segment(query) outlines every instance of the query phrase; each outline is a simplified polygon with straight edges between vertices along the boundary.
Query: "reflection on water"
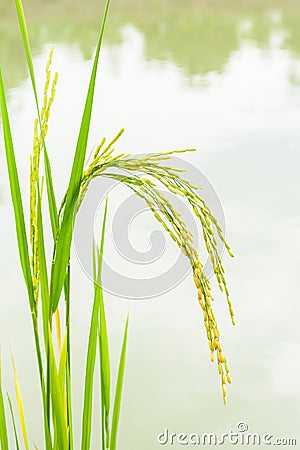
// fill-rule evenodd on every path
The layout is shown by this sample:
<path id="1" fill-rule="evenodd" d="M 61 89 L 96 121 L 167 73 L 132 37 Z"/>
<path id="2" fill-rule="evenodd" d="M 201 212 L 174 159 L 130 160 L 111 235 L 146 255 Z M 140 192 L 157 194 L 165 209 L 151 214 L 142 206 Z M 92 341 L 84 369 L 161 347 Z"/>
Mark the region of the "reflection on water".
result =
<path id="1" fill-rule="evenodd" d="M 124 40 L 122 29 L 129 23 L 142 33 L 144 45 L 144 54 L 147 59 L 152 60 L 170 61 L 183 68 L 187 77 L 204 76 L 211 72 L 222 72 L 233 53 L 241 48 L 245 42 L 252 42 L 254 46 L 267 50 L 278 48 L 286 49 L 296 61 L 300 56 L 300 6 L 291 2 L 288 9 L 285 2 L 270 3 L 263 2 L 258 12 L 257 7 L 249 2 L 248 8 L 237 9 L 233 4 L 226 10 L 220 1 L 222 8 L 214 7 L 213 11 L 199 8 L 198 2 L 191 1 L 190 7 L 164 7 L 157 5 L 157 10 L 146 1 L 141 8 L 135 8 L 130 0 L 129 4 L 127 9 L 119 3 L 112 7 L 109 26 L 106 35 L 106 42 L 110 45 L 120 44 Z M 71 10 L 67 0 L 58 5 L 61 10 L 59 17 L 50 5 L 41 10 L 33 8 L 32 2 L 28 0 L 28 18 L 31 25 L 31 42 L 35 54 L 41 52 L 44 43 L 54 41 L 79 47 L 85 59 L 90 59 L 95 44 L 99 23 L 98 17 L 99 7 L 92 3 L 91 9 L 95 10 L 87 12 L 83 20 L 76 8 L 68 15 Z M 8 84 L 12 86 L 27 75 L 18 31 L 15 24 L 13 10 L 6 5 L 6 12 L 0 20 L 1 64 L 6 70 Z M 296 83 L 299 79 L 298 74 L 291 77 L 292 82 Z"/>
<path id="2" fill-rule="evenodd" d="M 123 324 L 128 308 L 131 316 L 127 373 L 121 424 L 120 448 L 136 450 L 159 450 L 156 435 L 166 427 L 175 432 L 225 432 L 236 429 L 237 422 L 246 421 L 253 432 L 270 433 L 277 437 L 297 437 L 299 441 L 299 289 L 300 201 L 299 194 L 300 136 L 299 39 L 297 3 L 274 1 L 266 3 L 268 7 L 245 7 L 229 14 L 223 9 L 204 9 L 200 15 L 195 2 L 183 13 L 181 3 L 173 2 L 176 7 L 155 13 L 155 8 L 165 2 L 139 2 L 139 7 L 125 10 L 120 0 L 112 12 L 102 55 L 101 83 L 97 86 L 90 146 L 96 145 L 104 134 L 109 137 L 124 125 L 126 130 L 118 148 L 127 153 L 195 146 L 201 150 L 187 158 L 208 176 L 220 195 L 227 219 L 227 234 L 237 256 L 235 261 L 225 261 L 237 318 L 237 329 L 231 329 L 223 303 L 216 297 L 216 307 L 235 382 L 230 390 L 228 408 L 223 407 L 215 368 L 209 365 L 204 333 L 192 281 L 188 279 L 172 292 L 157 301 L 127 303 L 107 296 L 113 358 L 112 367 L 116 367 Z M 38 25 L 35 11 L 31 11 L 31 35 L 39 78 L 42 73 L 50 41 L 58 42 L 54 58 L 60 77 L 48 138 L 48 144 L 58 198 L 63 194 L 73 152 L 93 50 L 97 34 L 97 24 L 89 15 L 70 13 L 71 20 L 66 19 L 68 9 L 56 20 L 49 4 L 49 10 L 38 11 L 43 19 Z M 40 407 L 35 387 L 37 383 L 30 322 L 17 255 L 11 205 L 1 140 L 0 145 L 0 184 L 2 195 L 0 206 L 0 345 L 2 349 L 5 390 L 13 392 L 8 347 L 12 346 L 19 369 L 30 435 L 41 449 Z M 26 196 L 27 171 L 34 110 L 18 32 L 11 24 L 12 15 L 8 10 L 6 22 L 0 18 L 1 58 L 6 83 L 13 88 L 9 92 L 9 104 L 23 192 Z M 75 427 L 79 436 L 84 357 L 93 288 L 74 259 L 73 296 L 73 326 Z M 135 235 L 142 238 L 144 230 L 136 226 Z M 97 425 L 93 448 L 97 448 Z"/>

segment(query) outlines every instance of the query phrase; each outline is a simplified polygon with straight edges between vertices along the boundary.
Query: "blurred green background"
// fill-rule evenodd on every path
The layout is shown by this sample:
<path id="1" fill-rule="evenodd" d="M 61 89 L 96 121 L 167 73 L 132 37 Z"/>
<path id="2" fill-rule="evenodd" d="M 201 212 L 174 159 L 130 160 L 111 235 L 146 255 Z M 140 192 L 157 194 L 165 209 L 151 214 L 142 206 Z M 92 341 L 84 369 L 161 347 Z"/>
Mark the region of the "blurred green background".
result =
<path id="1" fill-rule="evenodd" d="M 170 60 L 184 69 L 187 76 L 198 74 L 204 75 L 212 71 L 222 72 L 230 56 L 240 48 L 242 40 L 248 39 L 264 50 L 270 48 L 270 39 L 273 33 L 283 33 L 280 48 L 288 49 L 295 58 L 300 58 L 300 29 L 299 25 L 300 5 L 299 0 L 261 0 L 245 0 L 241 1 L 229 0 L 216 0 L 212 1 L 194 0 L 180 1 L 162 0 L 116 0 L 111 3 L 110 14 L 110 23 L 106 33 L 106 42 L 112 45 L 122 42 L 121 30 L 124 24 L 131 24 L 142 33 L 145 41 L 144 55 L 146 59 Z M 79 0 L 71 1 L 41 1 L 27 0 L 25 4 L 27 19 L 31 29 L 31 40 L 34 51 L 39 52 L 45 42 L 53 41 L 66 43 L 72 46 L 79 46 L 85 59 L 90 59 L 98 31 L 101 6 L 96 0 L 85 2 Z M 15 83 L 25 71 L 24 59 L 20 40 L 18 36 L 13 3 L 9 0 L 1 0 L 0 26 L 1 62 L 6 71 L 10 83 Z"/>

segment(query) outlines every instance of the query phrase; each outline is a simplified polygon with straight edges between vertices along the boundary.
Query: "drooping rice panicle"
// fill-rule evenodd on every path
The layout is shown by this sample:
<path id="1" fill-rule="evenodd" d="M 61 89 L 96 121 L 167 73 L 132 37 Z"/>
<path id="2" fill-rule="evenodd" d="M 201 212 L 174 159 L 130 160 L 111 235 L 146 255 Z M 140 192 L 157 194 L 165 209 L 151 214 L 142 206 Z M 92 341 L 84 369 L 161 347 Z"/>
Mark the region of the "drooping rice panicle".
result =
<path id="1" fill-rule="evenodd" d="M 172 193 L 186 199 L 200 223 L 206 249 L 212 264 L 214 275 L 221 291 L 225 293 L 232 323 L 235 324 L 234 315 L 225 276 L 224 267 L 217 246 L 217 236 L 224 245 L 229 255 L 233 256 L 231 250 L 224 237 L 222 230 L 205 201 L 199 194 L 199 187 L 183 177 L 184 170 L 161 164 L 175 154 L 194 150 L 195 149 L 175 150 L 164 153 L 154 153 L 140 157 L 126 154 L 119 154 L 115 155 L 113 145 L 123 133 L 122 129 L 105 148 L 106 139 L 104 138 L 94 152 L 94 157 L 83 173 L 78 204 L 79 208 L 93 179 L 100 176 L 108 177 L 123 183 L 144 200 L 153 214 L 188 259 L 191 265 L 199 303 L 203 313 L 203 320 L 206 331 L 211 361 L 217 360 L 219 374 L 221 378 L 224 403 L 226 403 L 226 382 L 231 383 L 228 364 L 223 352 L 220 339 L 220 333 L 212 306 L 213 296 L 210 282 L 204 271 L 204 267 L 199 254 L 193 243 L 193 237 L 180 215 L 166 197 L 155 184 L 162 184 Z M 64 210 L 64 200 L 60 209 Z M 114 171 L 119 168 L 118 174 Z"/>

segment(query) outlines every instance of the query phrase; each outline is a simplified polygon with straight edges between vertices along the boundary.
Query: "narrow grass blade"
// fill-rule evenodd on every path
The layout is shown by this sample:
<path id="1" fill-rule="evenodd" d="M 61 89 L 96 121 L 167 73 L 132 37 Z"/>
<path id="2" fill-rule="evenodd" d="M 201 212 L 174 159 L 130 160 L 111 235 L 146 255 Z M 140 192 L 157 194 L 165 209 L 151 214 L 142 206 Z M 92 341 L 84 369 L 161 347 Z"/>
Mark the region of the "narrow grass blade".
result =
<path id="1" fill-rule="evenodd" d="M 60 385 L 59 378 L 57 371 L 52 338 L 51 329 L 49 324 L 48 336 L 49 334 L 49 351 L 50 373 L 50 385 L 52 406 L 53 418 L 54 429 L 55 435 L 55 441 L 59 450 L 68 450 L 68 436 L 67 429 L 64 411 L 64 398 L 62 390 Z"/>
<path id="2" fill-rule="evenodd" d="M 76 210 L 85 158 L 90 125 L 95 86 L 99 57 L 109 4 L 109 0 L 107 0 L 103 19 L 98 41 L 87 95 L 74 157 L 72 169 L 68 188 L 67 192 L 65 208 L 61 226 L 58 235 L 56 250 L 54 257 L 50 287 L 50 293 L 52 305 L 52 311 L 56 310 L 65 278 L 67 266 L 70 255 L 70 249 L 73 231 L 74 214 Z"/>
<path id="3" fill-rule="evenodd" d="M 47 266 L 46 262 L 45 247 L 44 237 L 43 220 L 41 206 L 42 202 L 39 187 L 38 190 L 37 213 L 37 224 L 39 240 L 39 250 L 38 254 L 40 273 L 40 279 L 42 306 L 42 318 L 45 352 L 48 353 L 48 323 L 50 315 L 50 301 Z M 44 380 L 41 380 L 42 385 L 42 389 L 44 412 L 45 435 L 46 445 L 47 449 L 51 448 L 51 438 L 49 429 L 50 415 L 50 394 L 49 389 L 45 391 Z M 47 360 L 47 375 L 49 375 L 49 360 Z M 36 339 L 39 339 L 38 335 Z"/>
<path id="4" fill-rule="evenodd" d="M 102 421 L 102 439 L 106 444 L 106 448 L 109 448 L 110 433 L 109 426 L 110 398 L 110 366 L 109 347 L 108 342 L 106 321 L 104 304 L 103 295 L 101 295 L 100 300 L 100 312 L 99 335 L 100 361 L 100 378 L 101 392 L 101 403 L 103 416 Z"/>
<path id="5" fill-rule="evenodd" d="M 67 367 L 67 335 L 66 333 L 64 339 L 60 354 L 60 359 L 59 363 L 58 376 L 59 384 L 62 392 L 64 393 L 65 389 L 65 378 Z"/>
<path id="6" fill-rule="evenodd" d="M 16 450 L 20 450 L 18 439 L 14 414 L 11 400 L 9 395 L 7 394 L 8 401 L 11 415 L 13 427 L 15 440 L 16 448 Z"/>
<path id="7" fill-rule="evenodd" d="M 67 404 L 65 384 L 67 369 L 67 363 L 68 365 L 67 356 L 67 333 L 65 333 L 63 344 L 60 351 L 60 359 L 58 371 L 58 379 L 61 391 L 63 396 L 64 408 L 64 414 L 67 421 Z"/>
<path id="8" fill-rule="evenodd" d="M 43 371 L 43 365 L 39 334 L 38 323 L 36 314 L 32 314 L 32 322 L 33 326 L 34 336 L 36 351 L 39 373 L 41 389 L 43 404 L 44 418 L 44 422 L 45 442 L 46 450 L 52 450 L 50 430 L 50 426 L 47 413 L 47 395 Z"/>
<path id="9" fill-rule="evenodd" d="M 19 415 L 21 426 L 23 437 L 24 443 L 26 450 L 29 450 L 29 446 L 27 433 L 26 426 L 24 411 L 21 393 L 19 382 L 16 369 L 15 363 L 13 357 L 12 355 L 12 362 L 14 374 L 14 378 L 15 388 L 17 400 Z"/>
<path id="10" fill-rule="evenodd" d="M 100 373 L 101 399 L 102 413 L 105 415 L 102 419 L 102 441 L 106 441 L 106 448 L 110 447 L 109 446 L 110 433 L 109 426 L 110 398 L 110 365 L 109 348 L 104 301 L 102 289 L 99 290 L 100 302 L 99 308 L 100 312 L 99 317 L 99 327 L 98 331 L 99 335 L 100 365 Z M 98 264 L 97 285 L 102 287 L 102 281 L 101 276 L 103 255 L 104 243 L 104 229 L 102 229 L 102 234 L 101 241 Z M 105 215 L 107 210 L 107 200 L 106 198 Z"/>
<path id="11" fill-rule="evenodd" d="M 51 167 L 47 151 L 45 144 L 44 138 L 43 137 L 44 155 L 44 162 L 46 178 L 46 182 L 48 202 L 50 216 L 51 224 L 53 239 L 56 239 L 58 227 L 58 216 L 57 205 L 55 197 L 53 182 L 52 175 Z"/>
<path id="12" fill-rule="evenodd" d="M 101 406 L 102 427 L 102 448 L 108 448 L 110 436 L 109 423 L 110 399 L 110 363 L 107 330 L 104 304 L 103 293 L 101 288 L 99 292 L 100 298 L 98 331 L 100 360 L 99 358 L 100 368 Z M 102 227 L 102 233 L 100 247 L 98 252 L 96 242 L 93 246 L 93 269 L 94 287 L 96 293 L 98 287 L 102 286 L 102 280 L 101 278 L 105 231 Z M 106 198 L 105 211 L 105 216 L 107 212 L 108 198 Z"/>
<path id="13" fill-rule="evenodd" d="M 81 450 L 90 450 L 91 429 L 92 415 L 93 391 L 94 373 L 96 356 L 97 342 L 98 315 L 99 313 L 99 296 L 96 292 L 94 299 L 91 321 L 87 356 L 86 367 L 85 379 L 84 402 L 82 422 L 82 431 Z"/>
<path id="14" fill-rule="evenodd" d="M 57 308 L 55 314 L 56 331 L 57 337 L 57 341 L 59 354 L 61 354 L 62 349 L 61 336 L 61 326 L 60 315 L 59 308 Z"/>
<path id="15" fill-rule="evenodd" d="M 95 279 L 95 290 L 93 307 L 90 328 L 87 357 L 86 366 L 85 382 L 84 403 L 82 422 L 82 433 L 81 450 L 89 450 L 90 446 L 91 434 L 92 410 L 93 396 L 93 387 L 95 363 L 97 346 L 98 327 L 98 323 L 100 304 L 100 299 L 102 295 L 102 289 Z M 101 273 L 101 266 L 103 250 L 107 210 L 107 201 L 106 203 L 103 220 L 102 229 L 101 249 L 98 256 L 98 274 Z"/>
<path id="16" fill-rule="evenodd" d="M 69 450 L 73 450 L 73 425 L 72 410 L 71 387 L 71 344 L 70 331 L 71 333 L 70 326 L 70 262 L 68 265 L 66 278 L 64 284 L 64 291 L 65 301 L 66 315 L 65 320 L 67 339 L 67 360 L 66 383 L 67 409 L 67 423 L 69 431 Z"/>
<path id="17" fill-rule="evenodd" d="M 126 357 L 127 344 L 128 326 L 129 318 L 127 318 L 124 334 L 121 354 L 118 373 L 116 389 L 114 403 L 112 423 L 111 433 L 110 450 L 116 450 L 117 446 L 117 437 L 119 421 L 121 404 L 123 384 L 125 367 Z"/>
<path id="18" fill-rule="evenodd" d="M 50 312 L 50 300 L 48 280 L 48 276 L 46 260 L 45 249 L 44 235 L 43 224 L 43 220 L 41 206 L 41 200 L 40 191 L 38 188 L 38 199 L 37 206 L 38 204 L 37 213 L 37 225 L 39 240 L 39 248 L 38 255 L 39 259 L 40 277 L 41 293 L 42 303 L 41 301 L 42 307 L 43 328 L 45 348 L 47 352 L 48 346 L 48 324 Z"/>
<path id="19" fill-rule="evenodd" d="M 73 423 L 72 414 L 71 393 L 71 381 L 70 372 L 69 361 L 67 357 L 67 363 L 66 384 L 66 389 L 67 397 L 66 395 L 67 401 L 67 417 L 69 433 L 69 450 L 73 450 Z"/>
<path id="20" fill-rule="evenodd" d="M 0 69 L 0 103 L 1 107 L 4 136 L 5 147 L 11 194 L 14 210 L 16 231 L 21 265 L 25 281 L 27 288 L 31 311 L 33 310 L 34 304 L 34 300 L 32 279 L 26 232 L 23 207 L 18 174 L 12 138 L 6 101 L 4 88 L 1 71 Z"/>
<path id="21" fill-rule="evenodd" d="M 23 42 L 26 58 L 29 71 L 31 80 L 33 87 L 36 103 L 38 104 L 37 92 L 36 87 L 36 83 L 35 79 L 33 63 L 32 58 L 30 47 L 29 38 L 26 24 L 24 12 L 22 2 L 21 0 L 15 0 L 15 4 L 18 17 L 19 24 Z"/>
<path id="22" fill-rule="evenodd" d="M 1 358 L 0 361 L 0 438 L 1 450 L 8 450 L 8 440 L 7 429 L 5 412 L 3 396 L 2 387 L 2 383 Z"/>

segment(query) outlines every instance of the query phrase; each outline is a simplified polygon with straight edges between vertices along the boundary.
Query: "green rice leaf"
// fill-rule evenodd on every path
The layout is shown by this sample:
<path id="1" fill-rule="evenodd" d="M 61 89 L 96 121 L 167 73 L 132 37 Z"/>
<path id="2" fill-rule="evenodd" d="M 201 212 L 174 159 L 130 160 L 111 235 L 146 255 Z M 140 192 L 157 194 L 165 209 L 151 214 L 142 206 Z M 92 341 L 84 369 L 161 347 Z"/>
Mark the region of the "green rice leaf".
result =
<path id="1" fill-rule="evenodd" d="M 101 399 L 101 403 L 103 415 L 102 422 L 102 439 L 106 444 L 106 448 L 109 448 L 110 433 L 109 424 L 110 400 L 110 364 L 109 349 L 107 331 L 105 312 L 103 295 L 101 295 L 100 302 L 100 313 L 99 336 L 100 360 L 100 371 Z"/>
<path id="2" fill-rule="evenodd" d="M 97 46 L 84 110 L 81 123 L 69 184 L 67 191 L 64 213 L 61 226 L 59 231 L 52 269 L 50 288 L 50 294 L 52 305 L 52 311 L 56 310 L 65 278 L 67 266 L 69 260 L 73 229 L 74 217 L 76 210 L 85 158 L 90 125 L 95 85 L 99 57 L 109 4 L 109 0 L 107 0 L 103 19 Z"/>
<path id="3" fill-rule="evenodd" d="M 38 366 L 41 389 L 43 403 L 44 417 L 44 422 L 45 444 L 46 450 L 52 450 L 50 430 L 49 419 L 47 412 L 47 405 L 49 404 L 47 396 L 48 390 L 46 390 L 43 371 L 43 365 L 39 334 L 37 317 L 35 313 L 32 316 L 32 320 L 36 350 L 36 353 Z M 47 366 L 49 360 L 47 357 Z"/>
<path id="4" fill-rule="evenodd" d="M 13 427 L 15 440 L 16 448 L 16 450 L 20 450 L 18 439 L 18 437 L 16 427 L 14 414 L 11 400 L 9 395 L 7 394 L 8 401 L 11 415 Z"/>
<path id="5" fill-rule="evenodd" d="M 52 175 L 51 167 L 48 155 L 45 144 L 44 138 L 43 137 L 44 157 L 44 162 L 46 178 L 46 182 L 48 202 L 50 218 L 53 238 L 56 239 L 58 227 L 58 218 L 57 205 L 54 191 Z"/>
<path id="6" fill-rule="evenodd" d="M 61 388 L 61 391 L 64 392 L 65 386 L 65 378 L 67 367 L 66 369 L 67 361 L 67 334 L 66 332 L 64 339 L 61 353 L 59 365 L 58 374 L 59 384 Z"/>
<path id="7" fill-rule="evenodd" d="M 70 265 L 69 263 L 67 270 L 66 278 L 64 284 L 64 291 L 66 311 L 66 316 L 65 321 L 66 325 L 67 345 L 66 344 L 67 350 L 66 384 L 67 406 L 67 421 L 69 432 L 69 449 L 73 450 L 73 434 L 72 413 L 71 390 L 71 345 L 70 340 L 71 342 L 70 335 Z"/>
<path id="8" fill-rule="evenodd" d="M 50 310 L 50 300 L 47 268 L 45 250 L 43 223 L 42 213 L 41 206 L 41 200 L 40 191 L 38 188 L 37 216 L 37 225 L 39 244 L 39 248 L 38 252 L 40 272 L 40 278 L 42 305 L 42 309 L 43 327 L 45 348 L 47 351 L 48 345 L 48 325 Z"/>
<path id="9" fill-rule="evenodd" d="M 94 373 L 96 356 L 97 344 L 98 326 L 100 303 L 101 296 L 103 295 L 101 286 L 95 279 L 94 284 L 95 288 L 94 299 L 92 314 L 90 328 L 87 357 L 86 366 L 85 383 L 84 402 L 82 422 L 82 433 L 81 450 L 89 450 L 90 446 L 91 434 L 92 410 L 93 396 L 93 389 Z M 101 247 L 98 256 L 98 279 L 100 276 L 101 270 L 105 230 L 107 211 L 107 201 L 106 203 L 103 220 L 102 229 Z"/>
<path id="10" fill-rule="evenodd" d="M 10 188 L 14 211 L 18 245 L 21 265 L 28 293 L 29 300 L 31 311 L 34 307 L 34 299 L 32 279 L 26 232 L 23 206 L 18 175 L 10 125 L 5 94 L 1 70 L 0 71 L 0 101 L 2 116 L 6 157 L 9 176 Z"/>
<path id="11" fill-rule="evenodd" d="M 19 24 L 23 42 L 26 58 L 28 67 L 33 88 L 36 104 L 38 109 L 38 102 L 36 84 L 33 64 L 31 52 L 30 47 L 29 38 L 26 23 L 23 7 L 21 0 L 15 0 L 15 4 L 18 17 Z"/>
<path id="12" fill-rule="evenodd" d="M 67 363 L 66 384 L 66 390 L 67 396 L 66 394 L 67 404 L 67 414 L 69 433 L 69 450 L 73 450 L 73 422 L 72 415 L 71 394 L 71 381 L 70 372 L 69 361 L 67 357 Z"/>
<path id="13" fill-rule="evenodd" d="M 52 407 L 54 427 L 55 437 L 55 441 L 59 450 L 67 450 L 68 448 L 67 426 L 66 424 L 64 410 L 64 396 L 60 385 L 55 358 L 52 337 L 52 336 L 49 324 L 48 336 L 49 334 L 49 351 L 50 373 L 50 384 Z"/>
<path id="14" fill-rule="evenodd" d="M 5 412 L 3 396 L 2 387 L 2 379 L 1 362 L 1 358 L 0 360 L 0 438 L 1 450 L 8 450 L 8 440 L 7 429 Z"/>
<path id="15" fill-rule="evenodd" d="M 94 374 L 96 354 L 97 344 L 97 327 L 98 323 L 99 303 L 99 295 L 96 294 L 94 300 L 90 329 L 88 348 L 86 367 L 85 381 L 84 402 L 82 422 L 82 433 L 81 450 L 87 450 L 90 448 L 91 430 L 92 413 L 93 395 L 93 388 Z"/>
<path id="16" fill-rule="evenodd" d="M 127 317 L 124 334 L 122 348 L 119 365 L 116 389 L 114 403 L 111 434 L 110 450 L 116 450 L 117 446 L 117 437 L 119 421 L 121 404 L 123 385 L 126 358 L 127 342 L 128 328 L 129 318 Z"/>
<path id="17" fill-rule="evenodd" d="M 102 289 L 100 289 L 100 302 L 99 309 L 100 307 L 99 328 L 99 338 L 100 360 L 100 370 L 101 400 L 102 412 L 104 416 L 102 419 L 102 441 L 106 441 L 106 448 L 110 447 L 109 446 L 110 433 L 109 426 L 110 398 L 110 364 L 109 349 L 107 329 L 105 310 L 103 294 Z M 104 230 L 102 230 L 102 235 L 100 249 L 100 255 L 98 263 L 97 285 L 102 286 L 101 276 L 104 244 Z M 107 198 L 106 200 L 105 212 L 107 210 Z"/>

